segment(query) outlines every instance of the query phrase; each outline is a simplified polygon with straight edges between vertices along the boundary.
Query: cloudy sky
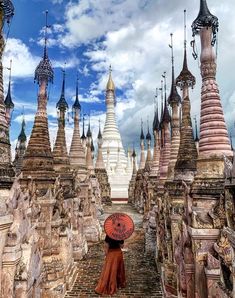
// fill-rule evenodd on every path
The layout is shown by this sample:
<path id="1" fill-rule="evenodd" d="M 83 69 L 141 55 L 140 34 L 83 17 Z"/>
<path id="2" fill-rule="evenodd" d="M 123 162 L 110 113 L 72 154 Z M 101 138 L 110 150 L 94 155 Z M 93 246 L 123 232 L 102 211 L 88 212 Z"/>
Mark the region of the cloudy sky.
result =
<path id="1" fill-rule="evenodd" d="M 199 0 L 80 0 L 14 0 L 15 14 L 11 25 L 4 56 L 4 69 L 5 87 L 8 82 L 8 67 L 12 58 L 12 66 L 13 86 L 12 91 L 15 107 L 12 118 L 11 139 L 14 148 L 20 129 L 23 108 L 27 125 L 27 135 L 30 135 L 37 104 L 38 85 L 34 83 L 34 71 L 42 55 L 42 50 L 45 20 L 45 10 L 49 10 L 49 56 L 54 67 L 55 75 L 54 83 L 49 89 L 49 101 L 48 108 L 50 132 L 52 143 L 54 142 L 57 128 L 57 115 L 55 107 L 60 95 L 62 76 L 62 70 L 66 61 L 66 99 L 71 108 L 75 96 L 76 73 L 79 72 L 79 96 L 83 111 L 86 115 L 90 114 L 94 137 L 96 137 L 99 117 L 104 124 L 105 116 L 105 90 L 108 74 L 108 67 L 111 63 L 113 70 L 113 79 L 117 88 L 116 92 L 117 98 L 116 113 L 125 148 L 132 145 L 134 141 L 138 146 L 141 116 L 146 126 L 147 117 L 152 121 L 155 89 L 160 86 L 162 72 L 167 71 L 168 90 L 171 83 L 170 44 L 170 33 L 174 33 L 175 70 L 177 76 L 182 68 L 183 52 L 183 11 L 187 8 L 187 40 L 191 41 L 191 24 L 198 14 L 199 8 Z M 222 102 L 229 131 L 234 135 L 235 97 L 235 88 L 233 72 L 235 68 L 235 20 L 234 16 L 235 6 L 235 1 L 208 0 L 208 5 L 212 13 L 219 17 L 220 25 L 218 40 L 218 65 L 217 80 L 219 84 Z M 190 45 L 188 47 L 189 68 L 196 77 L 197 85 L 191 93 L 192 107 L 192 117 L 197 116 L 199 121 L 200 107 L 200 89 L 201 83 L 199 67 L 199 62 L 192 58 Z M 70 144 L 72 130 L 72 121 L 68 113 L 67 132 L 67 140 Z M 197 47 L 200 52 L 200 43 L 197 37 Z"/>

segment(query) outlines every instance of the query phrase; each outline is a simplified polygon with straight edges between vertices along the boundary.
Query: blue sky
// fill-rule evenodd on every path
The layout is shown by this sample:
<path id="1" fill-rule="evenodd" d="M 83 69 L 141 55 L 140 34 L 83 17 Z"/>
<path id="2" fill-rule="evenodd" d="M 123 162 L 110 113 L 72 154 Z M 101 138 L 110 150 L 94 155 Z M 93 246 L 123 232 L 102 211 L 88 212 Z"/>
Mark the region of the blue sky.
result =
<path id="1" fill-rule="evenodd" d="M 32 0 L 34 1 L 19 0 L 15 4 L 15 15 L 12 22 L 6 55 L 12 60 L 13 92 L 13 99 L 16 106 L 14 110 L 12 119 L 11 138 L 13 141 L 17 138 L 20 128 L 20 122 L 21 114 L 24 109 L 27 125 L 26 129 L 28 134 L 30 134 L 33 122 L 33 115 L 37 106 L 37 92 L 38 88 L 33 79 L 33 72 L 43 52 L 42 44 L 44 36 L 43 26 L 45 25 L 45 11 L 49 10 L 49 18 L 48 22 L 52 29 L 49 30 L 49 56 L 52 61 L 55 74 L 54 84 L 49 87 L 49 117 L 51 125 L 56 125 L 56 111 L 55 106 L 60 96 L 62 75 L 62 69 L 66 62 L 66 98 L 71 107 L 75 93 L 75 88 L 77 73 L 79 73 L 79 92 L 87 97 L 89 88 L 92 83 L 96 78 L 96 73 L 91 73 L 88 75 L 84 74 L 83 68 L 87 65 L 88 61 L 81 56 L 86 47 L 81 44 L 76 48 L 61 47 L 57 41 L 51 47 L 50 42 L 53 38 L 57 38 L 57 32 L 52 32 L 54 24 L 62 27 L 64 23 L 64 19 L 63 15 L 65 7 L 63 3 L 56 5 L 49 1 Z M 31 60 L 29 69 L 23 70 L 24 66 L 24 61 L 15 61 L 13 54 L 11 59 L 8 52 L 12 50 L 15 44 L 20 47 L 26 46 Z M 104 110 L 105 106 L 103 102 L 95 103 L 100 99 L 96 98 L 90 103 L 83 102 L 82 107 L 85 113 L 88 114 L 99 109 Z M 14 63 L 20 64 L 18 74 L 15 68 L 19 66 Z M 17 54 L 22 53 L 24 49 L 20 48 Z M 4 61 L 6 65 L 7 67 L 7 58 Z M 5 71 L 6 75 L 7 82 L 7 71 Z"/>
<path id="2" fill-rule="evenodd" d="M 167 81 L 169 90 L 171 81 L 170 50 L 168 46 L 171 31 L 174 35 L 175 63 L 176 76 L 182 68 L 183 50 L 183 10 L 187 8 L 188 40 L 192 40 L 190 26 L 197 15 L 199 10 L 199 0 L 135 0 L 71 0 L 18 0 L 13 2 L 15 7 L 15 15 L 13 19 L 3 61 L 4 67 L 8 67 L 10 59 L 13 59 L 12 68 L 13 84 L 12 95 L 15 106 L 12 119 L 11 138 L 13 149 L 20 130 L 21 114 L 24 106 L 27 136 L 30 134 L 37 105 L 37 86 L 33 80 L 35 68 L 41 58 L 45 20 L 44 10 L 49 11 L 49 54 L 55 73 L 54 83 L 50 88 L 50 95 L 48 107 L 50 134 L 53 143 L 57 131 L 56 104 L 60 96 L 62 75 L 61 71 L 66 61 L 66 99 L 71 108 L 75 92 L 76 76 L 77 70 L 79 75 L 79 91 L 82 108 L 85 114 L 90 114 L 94 137 L 97 135 L 99 117 L 104 124 L 105 116 L 105 87 L 108 75 L 108 65 L 112 64 L 114 81 L 117 87 L 117 100 L 116 113 L 125 148 L 132 145 L 134 141 L 138 147 L 139 139 L 140 122 L 141 116 L 145 123 L 145 130 L 147 117 L 152 121 L 153 111 L 153 101 L 156 87 L 160 87 L 161 74 L 167 70 Z M 235 67 L 235 56 L 234 52 L 235 42 L 233 28 L 235 28 L 235 19 L 233 15 L 235 5 L 232 0 L 222 4 L 220 0 L 208 0 L 208 4 L 212 12 L 218 16 L 220 23 L 218 55 L 218 72 L 217 79 L 220 87 L 222 102 L 228 127 L 233 131 L 235 114 L 234 103 L 235 88 L 232 74 Z M 201 82 L 198 61 L 194 61 L 191 55 L 191 48 L 188 46 L 189 67 L 197 79 L 197 85 L 191 94 L 192 108 L 192 116 L 200 115 L 200 92 Z M 71 118 L 66 127 L 68 146 L 70 143 L 73 126 Z M 5 87 L 8 82 L 8 71 L 4 69 Z M 197 45 L 200 50 L 200 43 L 198 38 Z"/>

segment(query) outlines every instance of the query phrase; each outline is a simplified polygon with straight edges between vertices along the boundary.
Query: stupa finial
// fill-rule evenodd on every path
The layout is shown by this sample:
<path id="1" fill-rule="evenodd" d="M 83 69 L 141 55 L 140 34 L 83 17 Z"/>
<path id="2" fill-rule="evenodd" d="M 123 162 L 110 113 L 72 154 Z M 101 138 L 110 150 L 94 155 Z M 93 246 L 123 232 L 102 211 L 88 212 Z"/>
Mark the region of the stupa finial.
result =
<path id="1" fill-rule="evenodd" d="M 26 142 L 27 138 L 25 132 L 25 128 L 26 124 L 25 122 L 24 109 L 22 113 L 22 118 L 21 131 L 18 137 L 18 141 L 25 142 Z"/>
<path id="2" fill-rule="evenodd" d="M 188 69 L 187 60 L 187 40 L 186 33 L 187 29 L 186 20 L 186 10 L 184 10 L 184 58 L 182 71 L 176 79 L 176 85 L 181 88 L 181 90 L 185 87 L 189 87 L 193 88 L 196 83 L 196 79 Z"/>
<path id="3" fill-rule="evenodd" d="M 143 127 L 143 121 L 141 117 L 141 129 L 140 140 L 144 140 L 144 136 Z"/>
<path id="4" fill-rule="evenodd" d="M 106 88 L 106 91 L 115 91 L 115 87 L 114 83 L 112 79 L 112 68 L 110 64 L 109 69 L 109 77 Z"/>
<path id="5" fill-rule="evenodd" d="M 179 94 L 178 93 L 176 86 L 175 80 L 174 67 L 174 58 L 173 41 L 173 35 L 172 33 L 170 34 L 171 38 L 171 44 L 169 46 L 171 49 L 171 53 L 172 71 L 172 81 L 171 90 L 170 94 L 168 98 L 168 103 L 171 105 L 175 103 L 178 104 L 181 102 L 181 98 Z"/>
<path id="6" fill-rule="evenodd" d="M 166 79 L 166 71 L 165 71 L 162 76 L 164 80 L 164 106 L 163 113 L 162 122 L 164 122 L 169 123 L 171 119 L 170 116 L 167 103 L 167 94 Z"/>
<path id="7" fill-rule="evenodd" d="M 62 70 L 63 76 L 62 84 L 61 95 L 59 101 L 57 103 L 56 107 L 60 110 L 66 110 L 68 109 L 68 105 L 65 98 L 65 69 Z"/>
<path id="8" fill-rule="evenodd" d="M 219 26 L 218 18 L 212 14 L 211 13 L 207 5 L 207 1 L 205 0 L 200 0 L 200 8 L 199 13 L 197 17 L 192 24 L 192 29 L 193 37 L 197 34 L 199 33 L 202 28 L 207 28 L 211 27 L 213 36 L 211 44 L 214 45 L 216 41 L 217 35 L 218 30 Z"/>
<path id="9" fill-rule="evenodd" d="M 48 23 L 48 11 L 45 12 L 46 16 L 45 37 L 44 47 L 44 51 L 43 58 L 39 63 L 35 71 L 35 75 L 34 80 L 35 81 L 39 84 L 43 83 L 41 82 L 46 82 L 47 85 L 49 82 L 53 83 L 54 73 L 51 63 L 51 62 L 48 57 L 47 44 L 47 29 L 49 28 Z"/>
<path id="10" fill-rule="evenodd" d="M 84 140 L 86 139 L 85 132 L 85 118 L 83 113 L 82 123 L 83 121 L 82 130 L 82 134 L 81 139 Z"/>
<path id="11" fill-rule="evenodd" d="M 0 2 L 0 6 L 3 11 L 4 17 L 4 21 L 7 21 L 5 22 L 10 23 L 10 21 L 14 15 L 14 6 L 11 0 L 1 0 Z"/>
<path id="12" fill-rule="evenodd" d="M 78 92 L 78 81 L 79 83 L 78 73 L 77 73 L 76 88 L 76 94 L 75 101 L 73 105 L 73 110 L 81 110 L 81 106 L 79 101 Z"/>
<path id="13" fill-rule="evenodd" d="M 92 138 L 91 126 L 90 119 L 90 114 L 89 117 L 89 122 L 88 126 L 87 135 L 86 134 L 87 138 Z"/>
<path id="14" fill-rule="evenodd" d="M 98 136 L 98 140 L 102 139 L 101 128 L 101 121 L 99 118 L 99 129 Z"/>
<path id="15" fill-rule="evenodd" d="M 10 67 L 6 69 L 10 70 L 9 71 L 9 78 L 8 91 L 4 102 L 7 109 L 13 110 L 12 109 L 14 108 L 14 104 L 12 100 L 11 93 L 11 78 L 12 64 L 12 60 L 10 60 Z"/>
<path id="16" fill-rule="evenodd" d="M 158 90 L 162 89 L 160 88 L 156 88 L 156 93 L 154 98 L 155 102 L 154 116 L 153 125 L 153 131 L 158 131 L 160 127 L 160 125 L 158 113 Z"/>
<path id="17" fill-rule="evenodd" d="M 45 13 L 45 29 L 44 44 L 44 58 L 46 59 L 48 55 L 47 50 L 47 45 L 48 37 L 47 33 L 48 33 L 47 29 L 49 28 L 48 23 L 48 10 L 46 10 Z"/>
<path id="18" fill-rule="evenodd" d="M 197 118 L 195 115 L 194 119 L 195 123 L 195 142 L 198 142 L 199 141 L 198 132 L 197 122 Z"/>
<path id="19" fill-rule="evenodd" d="M 147 123 L 148 131 L 146 135 L 146 139 L 147 141 L 151 141 L 151 136 L 149 128 L 149 115 L 147 118 Z"/>
<path id="20" fill-rule="evenodd" d="M 161 88 L 158 89 L 161 91 L 161 109 L 160 122 L 160 126 L 163 118 L 163 107 L 164 97 L 164 93 L 163 80 L 161 80 Z"/>

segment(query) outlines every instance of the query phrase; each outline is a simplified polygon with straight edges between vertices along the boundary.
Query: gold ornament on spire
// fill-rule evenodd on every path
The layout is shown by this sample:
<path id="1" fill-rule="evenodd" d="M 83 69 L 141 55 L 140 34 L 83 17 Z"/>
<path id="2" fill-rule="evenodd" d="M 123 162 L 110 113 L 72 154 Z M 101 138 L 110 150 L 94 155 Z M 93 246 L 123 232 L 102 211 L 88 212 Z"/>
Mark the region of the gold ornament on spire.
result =
<path id="1" fill-rule="evenodd" d="M 112 68 L 110 64 L 109 71 L 109 77 L 106 88 L 107 91 L 115 91 L 115 87 L 114 82 L 113 83 L 111 72 L 112 74 Z"/>

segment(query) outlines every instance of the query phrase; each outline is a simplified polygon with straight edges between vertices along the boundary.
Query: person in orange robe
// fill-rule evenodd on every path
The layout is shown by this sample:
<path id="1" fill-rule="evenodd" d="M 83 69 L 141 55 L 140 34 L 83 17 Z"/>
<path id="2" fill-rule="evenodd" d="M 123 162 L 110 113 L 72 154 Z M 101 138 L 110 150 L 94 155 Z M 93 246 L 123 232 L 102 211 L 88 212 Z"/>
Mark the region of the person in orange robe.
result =
<path id="1" fill-rule="evenodd" d="M 124 241 L 122 240 L 118 241 L 106 236 L 105 241 L 104 248 L 106 257 L 105 258 L 105 263 L 104 263 L 100 278 L 96 287 L 95 292 L 100 295 L 114 295 L 118 288 L 124 288 L 126 285 L 125 270 L 122 249 L 124 245 Z"/>

